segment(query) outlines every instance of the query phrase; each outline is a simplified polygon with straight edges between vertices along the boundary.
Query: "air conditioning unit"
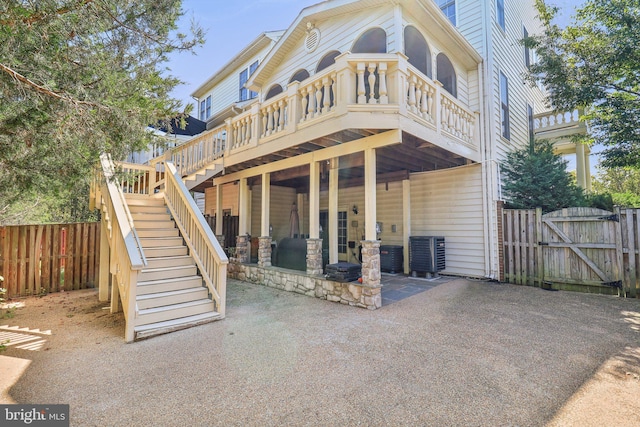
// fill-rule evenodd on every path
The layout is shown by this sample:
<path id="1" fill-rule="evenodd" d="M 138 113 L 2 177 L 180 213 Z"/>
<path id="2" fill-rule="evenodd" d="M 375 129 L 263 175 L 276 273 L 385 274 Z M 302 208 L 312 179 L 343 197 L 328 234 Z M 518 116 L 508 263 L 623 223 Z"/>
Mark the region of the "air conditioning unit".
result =
<path id="1" fill-rule="evenodd" d="M 409 239 L 410 271 L 411 269 L 413 277 L 418 273 L 436 274 L 446 268 L 445 259 L 445 238 L 441 236 L 411 236 Z"/>

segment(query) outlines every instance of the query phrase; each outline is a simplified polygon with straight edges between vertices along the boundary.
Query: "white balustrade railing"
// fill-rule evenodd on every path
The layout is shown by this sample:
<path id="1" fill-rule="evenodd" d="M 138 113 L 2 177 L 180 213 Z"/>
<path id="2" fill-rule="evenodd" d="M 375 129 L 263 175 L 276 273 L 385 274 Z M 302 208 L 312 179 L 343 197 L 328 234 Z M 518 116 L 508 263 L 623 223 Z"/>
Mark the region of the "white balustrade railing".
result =
<path id="1" fill-rule="evenodd" d="M 280 95 L 265 102 L 260 109 L 261 124 L 260 135 L 261 138 L 265 138 L 279 133 L 285 130 L 288 123 L 288 104 L 289 100 L 285 94 L 280 94 Z"/>
<path id="2" fill-rule="evenodd" d="M 122 193 L 145 195 L 152 194 L 158 186 L 156 170 L 154 166 L 149 166 L 131 163 L 119 162 L 117 168 L 116 174 Z"/>
<path id="3" fill-rule="evenodd" d="M 435 124 L 436 118 L 436 105 L 437 101 L 436 94 L 436 84 L 430 79 L 411 67 L 408 68 L 407 93 L 407 109 L 430 123 Z"/>
<path id="4" fill-rule="evenodd" d="M 446 132 L 467 143 L 473 143 L 475 134 L 474 132 L 475 126 L 475 114 L 462 105 L 459 101 L 443 90 L 439 93 L 441 97 L 440 102 L 441 110 L 440 114 L 441 126 L 442 131 Z"/>
<path id="5" fill-rule="evenodd" d="M 134 226 L 132 217 L 124 197 L 123 188 L 113 163 L 108 155 L 102 154 L 101 159 L 102 176 L 100 190 L 95 193 L 100 196 L 100 202 L 95 204 L 101 206 L 103 227 L 107 230 L 106 236 L 110 250 L 110 271 L 113 275 L 114 295 L 117 299 L 111 301 L 112 312 L 117 311 L 119 306 L 118 295 L 122 302 L 122 306 L 126 321 L 125 332 L 125 340 L 129 342 L 133 341 L 136 312 L 136 288 L 138 274 L 147 264 L 142 247 Z M 141 195 L 143 184 L 139 182 L 131 188 L 137 189 Z"/>
<path id="6" fill-rule="evenodd" d="M 399 114 L 410 114 L 450 138 L 454 138 L 468 145 L 478 146 L 477 117 L 465 104 L 442 89 L 440 85 L 409 64 L 405 56 L 394 54 L 347 54 L 337 57 L 334 65 L 301 82 L 293 84 L 288 90 L 261 103 L 257 102 L 244 111 L 213 130 L 208 131 L 186 143 L 171 150 L 170 155 L 161 158 L 173 161 L 180 176 L 185 176 L 205 167 L 222 156 L 270 141 L 275 138 L 293 133 L 301 126 L 309 126 L 352 111 L 365 111 L 369 105 L 372 113 L 380 111 L 380 106 L 399 106 Z M 542 128 L 549 123 L 566 122 L 570 118 L 551 116 L 537 119 L 538 127 Z"/>
<path id="7" fill-rule="evenodd" d="M 580 114 L 578 108 L 571 111 L 559 113 L 557 112 L 550 112 L 537 115 L 534 118 L 534 129 L 537 131 L 551 130 L 553 128 L 563 127 L 580 124 Z"/>
<path id="8" fill-rule="evenodd" d="M 249 145 L 252 138 L 252 126 L 257 117 L 252 116 L 250 111 L 247 111 L 236 117 L 231 122 L 231 133 L 232 137 L 231 142 L 231 149 L 234 150 Z"/>
<path id="9" fill-rule="evenodd" d="M 300 122 L 302 123 L 328 114 L 336 108 L 338 99 L 337 94 L 337 75 L 334 69 L 306 80 L 300 86 L 298 92 L 301 104 L 301 115 Z"/>
<path id="10" fill-rule="evenodd" d="M 175 166 L 170 162 L 165 162 L 166 179 L 164 196 L 170 211 L 193 258 L 215 304 L 215 308 L 221 316 L 225 317 L 226 275 L 228 260 L 223 250 L 190 194 Z"/>

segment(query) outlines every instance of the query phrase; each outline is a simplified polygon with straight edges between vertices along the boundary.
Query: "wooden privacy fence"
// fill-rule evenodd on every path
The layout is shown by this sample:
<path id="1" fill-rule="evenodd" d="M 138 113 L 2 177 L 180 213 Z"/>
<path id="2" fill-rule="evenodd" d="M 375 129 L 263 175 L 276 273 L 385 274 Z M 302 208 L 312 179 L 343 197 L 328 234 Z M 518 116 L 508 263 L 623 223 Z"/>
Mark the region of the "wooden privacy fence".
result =
<path id="1" fill-rule="evenodd" d="M 592 208 L 568 208 L 542 215 L 542 210 L 504 210 L 502 220 L 504 282 L 549 288 L 640 297 L 640 275 L 639 242 L 640 234 L 639 209 L 617 209 L 613 212 Z"/>
<path id="2" fill-rule="evenodd" d="M 8 297 L 31 295 L 47 292 L 82 289 L 92 287 L 97 283 L 99 271 L 100 223 L 87 223 L 8 226 L 0 227 L 0 273 L 5 279 L 2 287 L 6 288 Z"/>

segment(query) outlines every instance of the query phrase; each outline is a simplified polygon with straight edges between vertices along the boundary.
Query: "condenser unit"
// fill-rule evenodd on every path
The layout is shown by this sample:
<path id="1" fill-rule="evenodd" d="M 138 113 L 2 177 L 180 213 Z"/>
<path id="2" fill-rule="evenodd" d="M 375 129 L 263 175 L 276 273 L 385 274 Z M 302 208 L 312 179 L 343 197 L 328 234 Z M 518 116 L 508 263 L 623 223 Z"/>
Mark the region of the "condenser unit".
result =
<path id="1" fill-rule="evenodd" d="M 414 276 L 419 272 L 421 273 L 436 274 L 446 268 L 445 259 L 445 239 L 441 236 L 411 236 L 409 239 L 410 246 L 409 250 L 410 260 L 410 269 Z"/>

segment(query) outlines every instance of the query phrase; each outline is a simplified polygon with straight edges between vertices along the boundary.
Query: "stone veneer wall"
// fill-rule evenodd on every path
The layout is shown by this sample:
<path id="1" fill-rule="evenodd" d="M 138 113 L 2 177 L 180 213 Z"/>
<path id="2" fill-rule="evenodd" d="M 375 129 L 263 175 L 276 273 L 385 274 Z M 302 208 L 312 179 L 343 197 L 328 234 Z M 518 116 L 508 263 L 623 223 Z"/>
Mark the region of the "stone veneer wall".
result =
<path id="1" fill-rule="evenodd" d="M 371 287 L 355 282 L 344 283 L 328 280 L 321 276 L 308 274 L 292 270 L 273 267 L 262 267 L 255 264 L 239 264 L 235 259 L 231 259 L 227 271 L 228 277 L 239 280 L 270 287 L 290 292 L 294 292 L 347 305 L 365 308 L 372 310 L 382 307 L 381 286 Z"/>

